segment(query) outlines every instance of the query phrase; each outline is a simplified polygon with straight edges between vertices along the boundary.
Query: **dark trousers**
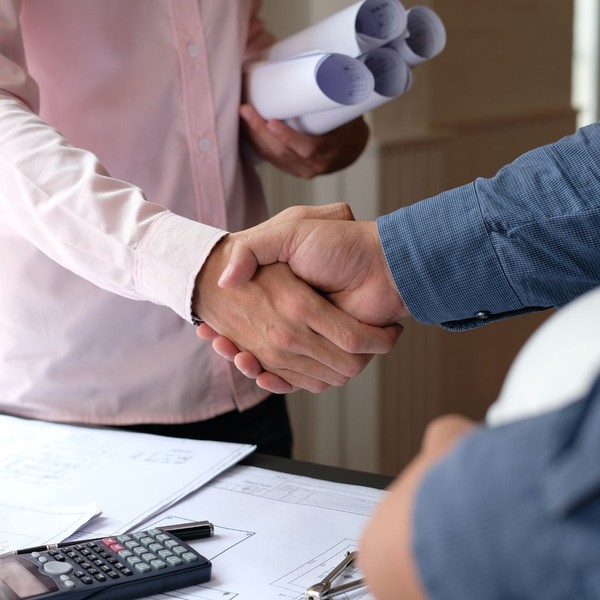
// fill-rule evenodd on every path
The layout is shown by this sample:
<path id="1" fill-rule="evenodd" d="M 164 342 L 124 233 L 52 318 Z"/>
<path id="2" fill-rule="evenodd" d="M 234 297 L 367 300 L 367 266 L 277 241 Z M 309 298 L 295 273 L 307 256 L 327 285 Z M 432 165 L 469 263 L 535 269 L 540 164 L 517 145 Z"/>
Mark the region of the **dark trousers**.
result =
<path id="1" fill-rule="evenodd" d="M 208 420 L 181 424 L 154 424 L 127 426 L 120 427 L 120 429 L 173 437 L 251 444 L 256 445 L 259 453 L 291 458 L 293 438 L 290 421 L 285 401 L 285 396 L 273 394 L 256 406 L 242 412 L 232 411 Z"/>

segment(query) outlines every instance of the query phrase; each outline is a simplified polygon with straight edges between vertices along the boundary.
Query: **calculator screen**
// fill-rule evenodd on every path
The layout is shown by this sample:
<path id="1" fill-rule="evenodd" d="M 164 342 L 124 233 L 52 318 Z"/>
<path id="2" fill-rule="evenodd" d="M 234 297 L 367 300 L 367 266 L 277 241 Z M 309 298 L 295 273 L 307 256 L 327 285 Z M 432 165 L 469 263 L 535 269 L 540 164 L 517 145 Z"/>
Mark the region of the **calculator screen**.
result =
<path id="1" fill-rule="evenodd" d="M 56 591 L 57 587 L 52 583 L 46 584 L 38 577 L 15 558 L 7 558 L 0 560 L 0 600 L 14 598 L 15 593 L 18 599 L 25 599 L 49 592 Z"/>

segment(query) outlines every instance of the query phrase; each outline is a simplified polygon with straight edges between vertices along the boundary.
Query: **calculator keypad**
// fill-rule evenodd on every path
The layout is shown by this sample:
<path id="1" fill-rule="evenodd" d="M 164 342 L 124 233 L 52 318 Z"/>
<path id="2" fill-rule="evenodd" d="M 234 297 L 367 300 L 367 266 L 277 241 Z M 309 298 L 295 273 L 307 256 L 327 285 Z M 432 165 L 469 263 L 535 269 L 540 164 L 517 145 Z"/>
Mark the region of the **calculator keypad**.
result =
<path id="1" fill-rule="evenodd" d="M 144 531 L 104 538 L 94 541 L 79 544 L 75 542 L 71 545 L 41 553 L 32 553 L 31 557 L 41 566 L 43 571 L 50 575 L 58 576 L 63 587 L 68 589 L 75 587 L 77 582 L 87 585 L 130 577 L 136 574 L 140 575 L 199 560 L 198 556 L 192 552 L 177 539 L 155 528 Z"/>

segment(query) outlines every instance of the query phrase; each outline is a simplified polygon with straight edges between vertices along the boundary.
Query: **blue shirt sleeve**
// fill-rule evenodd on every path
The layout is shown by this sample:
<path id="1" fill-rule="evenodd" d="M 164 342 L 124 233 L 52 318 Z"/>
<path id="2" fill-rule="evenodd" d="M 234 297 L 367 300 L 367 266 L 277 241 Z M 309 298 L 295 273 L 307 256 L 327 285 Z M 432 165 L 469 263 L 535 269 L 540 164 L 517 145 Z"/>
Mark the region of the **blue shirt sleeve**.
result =
<path id="1" fill-rule="evenodd" d="M 560 306 L 600 284 L 600 124 L 593 124 L 557 142 L 530 151 L 502 169 L 491 179 L 478 179 L 474 182 L 393 212 L 378 219 L 378 230 L 385 255 L 399 291 L 414 317 L 424 323 L 438 323 L 449 329 L 468 329 L 491 321 L 546 308 Z"/>
<path id="2" fill-rule="evenodd" d="M 585 398 L 560 410 L 492 429 L 482 428 L 466 438 L 426 475 L 418 491 L 413 516 L 413 549 L 424 586 L 430 600 L 506 600 L 512 598 L 597 600 L 600 595 L 600 437 L 600 378 Z"/>

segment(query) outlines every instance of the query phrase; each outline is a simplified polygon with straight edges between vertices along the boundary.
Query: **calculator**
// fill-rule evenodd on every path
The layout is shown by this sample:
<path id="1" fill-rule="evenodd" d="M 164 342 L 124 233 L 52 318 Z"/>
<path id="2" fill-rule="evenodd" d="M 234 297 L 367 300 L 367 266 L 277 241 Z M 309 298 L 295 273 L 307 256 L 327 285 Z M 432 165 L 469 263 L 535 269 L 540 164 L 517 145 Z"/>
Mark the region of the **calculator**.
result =
<path id="1" fill-rule="evenodd" d="M 23 600 L 27 599 L 44 600 L 81 600 L 86 599 L 129 600 L 206 582 L 210 579 L 212 565 L 208 560 L 179 538 L 161 529 L 155 528 L 128 534 L 60 545 L 56 547 L 33 552 L 0 557 L 0 600 Z"/>

